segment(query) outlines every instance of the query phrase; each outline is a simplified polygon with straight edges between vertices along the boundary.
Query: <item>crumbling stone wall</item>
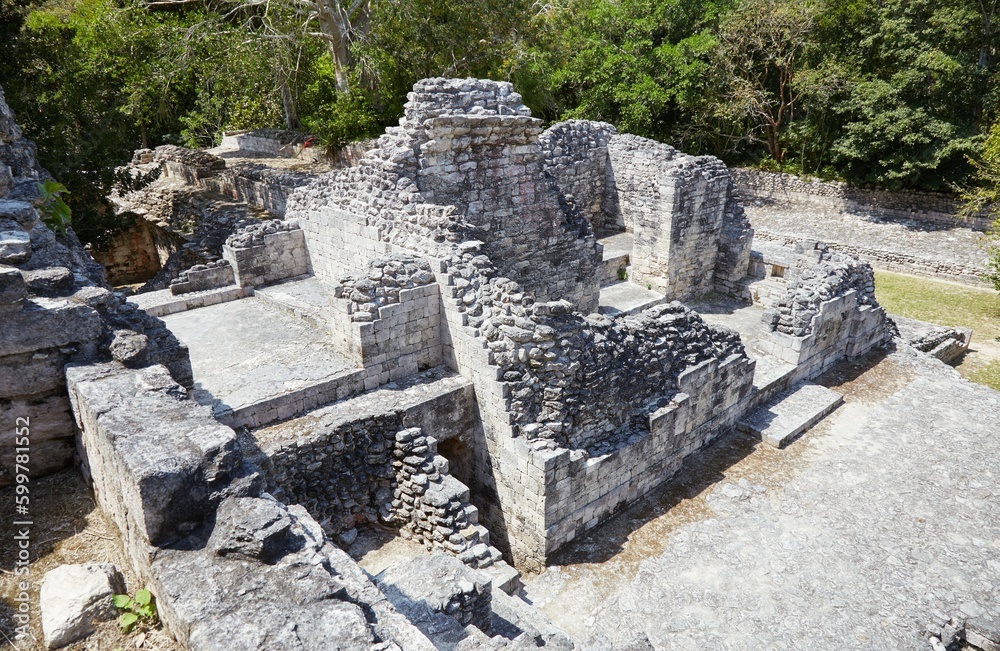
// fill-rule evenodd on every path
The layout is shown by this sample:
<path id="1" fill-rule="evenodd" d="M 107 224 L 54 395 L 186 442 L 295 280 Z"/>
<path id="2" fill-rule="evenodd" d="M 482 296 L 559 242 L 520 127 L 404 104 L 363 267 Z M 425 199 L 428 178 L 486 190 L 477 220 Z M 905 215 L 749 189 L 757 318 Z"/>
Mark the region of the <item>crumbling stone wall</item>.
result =
<path id="1" fill-rule="evenodd" d="M 223 249 L 223 257 L 232 267 L 236 282 L 241 287 L 252 287 L 306 274 L 310 271 L 303 232 L 295 222 L 269 220 L 243 227 L 227 239 Z"/>
<path id="2" fill-rule="evenodd" d="M 618 199 L 608 147 L 611 137 L 617 134 L 616 129 L 608 123 L 583 120 L 571 120 L 557 123 L 542 133 L 539 139 L 541 147 L 545 155 L 545 167 L 566 200 L 582 212 L 590 222 L 595 232 L 620 231 L 624 229 L 618 204 Z"/>
<path id="3" fill-rule="evenodd" d="M 0 422 L 5 423 L 0 435 L 0 486 L 11 481 L 16 449 L 13 444 L 16 419 L 24 419 L 31 433 L 31 477 L 36 478 L 69 465 L 73 457 L 73 424 L 63 371 L 66 363 L 116 359 L 133 367 L 155 362 L 167 364 L 179 382 L 191 382 L 191 370 L 186 351 L 159 321 L 135 310 L 107 289 L 102 268 L 88 254 L 70 229 L 58 236 L 45 226 L 34 203 L 39 199 L 38 182 L 49 177 L 37 164 L 34 144 L 25 139 L 0 91 L 0 324 Z"/>
<path id="4" fill-rule="evenodd" d="M 727 168 L 715 157 L 695 157 L 682 154 L 665 144 L 631 135 L 617 135 L 612 137 L 608 146 L 623 223 L 634 235 L 635 244 L 631 256 L 631 280 L 675 299 L 684 300 L 712 291 L 720 238 L 730 190 Z M 730 248 L 740 237 L 727 233 Z M 731 228 L 739 226 L 735 213 L 730 221 Z"/>
<path id="5" fill-rule="evenodd" d="M 500 552 L 489 546 L 489 533 L 478 524 L 478 512 L 469 502 L 469 489 L 448 474 L 448 461 L 437 454 L 437 439 L 414 426 L 419 422 L 435 431 L 444 423 L 451 401 L 461 396 L 441 395 L 417 411 L 360 397 L 354 406 L 332 407 L 306 423 L 294 422 L 255 431 L 246 445 L 260 450 L 253 458 L 260 464 L 275 495 L 284 500 L 304 505 L 318 520 L 328 534 L 349 540 L 357 524 L 374 521 L 400 528 L 402 534 L 432 547 L 439 547 L 457 556 L 472 567 L 489 567 L 500 560 Z M 443 433 L 453 435 L 447 424 Z M 357 408 L 369 410 L 359 415 Z"/>
<path id="6" fill-rule="evenodd" d="M 232 265 L 227 260 L 219 260 L 203 265 L 196 265 L 183 272 L 170 284 L 169 289 L 173 295 L 203 291 L 235 284 L 235 277 Z"/>
<path id="7" fill-rule="evenodd" d="M 528 111 L 509 84 L 476 80 L 429 79 L 416 83 L 401 128 L 391 129 L 378 142 L 379 147 L 356 166 L 324 178 L 289 198 L 289 209 L 305 228 L 314 271 L 333 279 L 393 250 L 393 246 L 439 257 L 449 254 L 447 242 L 478 241 L 503 275 L 519 281 L 540 300 L 565 297 L 587 313 L 596 308 L 599 286 L 600 254 L 588 221 L 580 214 L 560 206 L 558 192 L 545 177 L 543 153 L 539 145 L 540 121 L 527 116 Z M 545 241 L 547 245 L 542 255 L 530 243 Z"/>
<path id="8" fill-rule="evenodd" d="M 246 204 L 228 201 L 221 196 L 205 192 L 183 180 L 181 184 L 168 175 L 141 189 L 122 195 L 114 194 L 110 197 L 119 213 L 130 213 L 136 216 L 136 227 L 117 236 L 106 251 L 96 253 L 97 258 L 108 270 L 110 281 L 115 284 L 146 280 L 140 291 L 163 290 L 185 270 L 197 265 L 205 265 L 221 259 L 225 240 L 239 229 L 259 222 L 263 214 Z M 158 169 L 159 162 L 139 165 L 139 171 Z M 155 264 L 145 269 L 140 262 L 155 257 Z M 155 265 L 154 275 L 143 277 Z M 191 177 L 197 176 L 197 169 L 192 167 Z"/>
<path id="9" fill-rule="evenodd" d="M 679 471 L 685 458 L 734 428 L 736 422 L 743 413 L 752 388 L 754 365 L 742 352 L 725 358 L 710 358 L 684 369 L 676 380 L 676 390 L 659 402 L 662 406 L 646 415 L 645 422 L 631 430 L 631 436 L 603 454 L 582 455 L 579 451 L 563 449 L 553 451 L 545 457 L 545 504 L 546 550 L 550 553 L 612 515 L 623 505 L 631 503 Z"/>
<path id="10" fill-rule="evenodd" d="M 344 276 L 334 291 L 337 309 L 331 322 L 331 329 L 335 339 L 355 356 L 370 376 L 366 381 L 370 388 L 414 374 L 442 363 L 439 290 L 427 261 L 405 256 L 393 256 L 372 261 L 364 274 Z"/>
<path id="11" fill-rule="evenodd" d="M 163 267 L 171 256 L 183 248 L 184 240 L 175 234 L 137 216 L 133 223 L 133 227 L 115 237 L 105 250 L 93 251 L 94 258 L 105 268 L 109 282 L 117 285 L 143 283 L 154 277 Z"/>
<path id="12" fill-rule="evenodd" d="M 513 398 L 510 406 L 520 435 L 552 440 L 562 447 L 594 451 L 616 447 L 616 443 L 646 429 L 649 414 L 663 406 L 675 389 L 677 376 L 685 369 L 709 359 L 725 359 L 732 355 L 746 356 L 737 333 L 712 329 L 695 313 L 677 303 L 653 307 L 634 318 L 616 320 L 596 314 L 584 319 L 572 314 L 565 303 L 535 303 L 532 318 L 520 317 L 513 326 L 492 321 L 482 328 L 496 363 L 502 368 Z"/>
<path id="13" fill-rule="evenodd" d="M 890 338 L 893 333 L 893 326 L 874 296 L 874 274 L 871 266 L 854 258 L 830 251 L 823 243 L 809 242 L 797 246 L 798 259 L 785 273 L 788 280 L 787 291 L 774 307 L 765 312 L 763 320 L 771 335 L 771 340 L 757 343 L 762 350 L 796 366 L 796 377 L 813 378 L 844 357 L 858 357 Z"/>
<path id="14" fill-rule="evenodd" d="M 744 196 L 764 199 L 819 204 L 836 209 L 851 212 L 872 212 L 897 218 L 912 219 L 953 226 L 962 225 L 983 231 L 988 229 L 991 221 L 987 214 L 977 215 L 964 220 L 956 217 L 962 203 L 953 195 L 935 192 L 909 190 L 893 191 L 858 188 L 842 182 L 824 182 L 817 179 L 806 180 L 791 174 L 734 168 L 731 175 Z"/>
<path id="15" fill-rule="evenodd" d="M 729 187 L 724 211 L 714 272 L 714 288 L 719 293 L 750 301 L 749 293 L 746 288 L 746 280 L 750 269 L 754 232 L 732 181 Z"/>
<path id="16" fill-rule="evenodd" d="M 315 175 L 310 173 L 274 169 L 259 163 L 244 163 L 223 169 L 214 175 L 198 178 L 198 186 L 267 212 L 271 216 L 282 218 L 285 214 L 288 194 L 294 189 L 306 185 Z"/>

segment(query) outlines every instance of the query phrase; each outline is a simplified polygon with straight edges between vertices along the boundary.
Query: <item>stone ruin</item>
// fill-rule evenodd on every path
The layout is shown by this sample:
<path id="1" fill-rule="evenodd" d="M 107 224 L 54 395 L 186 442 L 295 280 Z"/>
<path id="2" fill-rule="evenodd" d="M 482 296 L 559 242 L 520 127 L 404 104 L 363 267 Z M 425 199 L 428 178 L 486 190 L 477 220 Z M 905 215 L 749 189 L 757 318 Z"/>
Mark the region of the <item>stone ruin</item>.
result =
<path id="1" fill-rule="evenodd" d="M 808 424 L 776 436 L 754 425 L 754 415 L 790 395 L 823 388 L 807 383 L 843 358 L 857 358 L 890 340 L 895 328 L 875 299 L 872 267 L 812 242 L 780 253 L 753 251 L 753 233 L 726 167 L 715 157 L 693 157 L 602 123 L 570 120 L 543 130 L 508 82 L 428 78 L 415 84 L 399 126 L 390 128 L 355 165 L 298 182 L 259 173 L 243 197 L 281 196 L 267 208 L 275 218 L 235 223 L 218 256 L 177 272 L 169 287 L 125 298 L 111 292 L 71 235 L 63 244 L 37 221 L 29 183 L 44 173 L 36 167 L 12 167 L 13 200 L 0 200 L 3 328 L 0 335 L 1 406 L 53 404 L 51 469 L 70 463 L 74 425 L 79 456 L 101 507 L 118 527 L 133 567 L 158 595 L 163 623 L 180 642 L 193 649 L 319 648 L 336 639 L 343 649 L 573 648 L 572 640 L 516 596 L 519 571 L 538 571 L 557 550 L 672 477 L 689 455 L 739 428 L 783 446 Z M 343 550 L 366 522 L 390 527 L 434 552 L 371 578 Z M 209 154 L 163 149 L 138 154 L 137 165 L 160 165 L 167 175 L 196 184 L 217 179 L 222 169 Z M 708 296 L 737 306 L 757 304 L 755 331 L 739 332 L 692 308 Z M 33 155 L 6 112 L 0 142 L 33 165 Z M 840 403 L 826 395 L 822 413 L 802 414 L 809 424 Z M 43 282 L 57 263 L 67 265 L 58 284 Z M 26 363 L 46 372 L 23 374 Z M 50 378 L 36 387 L 25 378 Z"/>

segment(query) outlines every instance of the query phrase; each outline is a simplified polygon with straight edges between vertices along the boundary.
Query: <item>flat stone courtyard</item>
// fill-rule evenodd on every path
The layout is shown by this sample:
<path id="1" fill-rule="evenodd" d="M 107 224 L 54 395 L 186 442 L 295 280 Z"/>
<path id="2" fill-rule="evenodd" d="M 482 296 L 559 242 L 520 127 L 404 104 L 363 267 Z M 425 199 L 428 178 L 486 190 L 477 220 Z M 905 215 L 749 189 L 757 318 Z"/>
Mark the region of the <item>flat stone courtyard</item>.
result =
<path id="1" fill-rule="evenodd" d="M 900 219 L 862 212 L 851 212 L 813 204 L 779 203 L 755 199 L 746 202 L 746 212 L 755 229 L 755 236 L 760 240 L 817 239 L 831 244 L 858 248 L 857 254 L 871 262 L 875 267 L 894 269 L 884 261 L 898 256 L 918 262 L 926 273 L 936 271 L 958 276 L 965 282 L 975 282 L 975 273 L 985 268 L 986 255 L 980 244 L 982 233 L 960 226 L 949 226 L 912 219 Z M 863 254 L 867 250 L 881 252 L 877 259 Z M 914 268 L 901 268 L 902 271 L 918 271 Z"/>
<path id="2" fill-rule="evenodd" d="M 929 638 L 952 618 L 997 618 L 1000 608 L 1000 395 L 964 380 L 940 364 L 898 351 L 857 365 L 841 364 L 819 381 L 844 394 L 846 404 L 784 450 L 777 450 L 738 433 L 688 460 L 678 480 L 644 498 L 605 525 L 573 542 L 542 574 L 525 577 L 527 598 L 590 649 L 654 648 L 659 649 L 920 649 L 935 649 Z"/>
<path id="3" fill-rule="evenodd" d="M 235 410 L 322 383 L 351 369 L 351 363 L 345 354 L 333 345 L 329 333 L 311 326 L 304 320 L 252 297 L 165 316 L 163 320 L 178 339 L 189 348 L 192 367 L 196 378 L 196 397 L 205 404 L 216 401 Z"/>

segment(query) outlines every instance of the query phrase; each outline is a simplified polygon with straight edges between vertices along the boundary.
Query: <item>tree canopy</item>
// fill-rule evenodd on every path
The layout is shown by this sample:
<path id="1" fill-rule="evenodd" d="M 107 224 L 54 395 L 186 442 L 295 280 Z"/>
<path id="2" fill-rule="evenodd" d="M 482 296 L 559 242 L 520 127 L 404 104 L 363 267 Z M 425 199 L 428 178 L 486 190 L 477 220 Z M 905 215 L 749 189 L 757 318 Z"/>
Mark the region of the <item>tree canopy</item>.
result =
<path id="1" fill-rule="evenodd" d="M 981 168 L 992 126 L 1000 117 L 1000 65 L 997 61 L 999 0 L 558 0 L 548 3 L 501 0 L 0 0 L 0 82 L 28 135 L 38 141 L 41 162 L 68 186 L 78 231 L 85 240 L 100 244 L 117 228 L 103 200 L 117 166 L 126 161 L 134 148 L 169 143 L 210 146 L 227 130 L 261 127 L 304 128 L 332 148 L 376 133 L 399 118 L 408 88 L 419 78 L 438 75 L 488 77 L 513 81 L 535 114 L 546 120 L 584 118 L 611 121 L 621 130 L 659 139 L 691 152 L 717 154 L 727 162 L 846 180 L 857 185 L 943 190 L 987 184 Z"/>

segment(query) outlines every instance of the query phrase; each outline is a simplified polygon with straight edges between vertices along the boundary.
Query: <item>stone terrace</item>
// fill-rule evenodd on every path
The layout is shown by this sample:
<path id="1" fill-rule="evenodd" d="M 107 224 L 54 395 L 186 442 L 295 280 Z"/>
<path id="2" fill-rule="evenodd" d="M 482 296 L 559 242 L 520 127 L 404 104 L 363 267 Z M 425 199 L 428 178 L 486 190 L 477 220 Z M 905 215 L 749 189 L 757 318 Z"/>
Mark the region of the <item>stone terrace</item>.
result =
<path id="1" fill-rule="evenodd" d="M 531 601 L 591 649 L 634 648 L 700 649 L 913 650 L 959 648 L 961 631 L 997 629 L 1000 606 L 1000 467 L 994 462 L 1000 451 L 1000 393 L 960 379 L 954 371 L 913 351 L 900 350 L 863 372 L 867 365 L 838 367 L 821 381 L 844 392 L 847 404 L 790 448 L 780 451 L 739 438 L 721 444 L 687 464 L 676 485 L 645 498 L 597 532 L 573 543 L 545 572 L 527 580 L 526 593 Z M 993 648 L 980 637 L 975 648 Z"/>

